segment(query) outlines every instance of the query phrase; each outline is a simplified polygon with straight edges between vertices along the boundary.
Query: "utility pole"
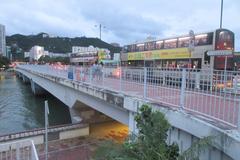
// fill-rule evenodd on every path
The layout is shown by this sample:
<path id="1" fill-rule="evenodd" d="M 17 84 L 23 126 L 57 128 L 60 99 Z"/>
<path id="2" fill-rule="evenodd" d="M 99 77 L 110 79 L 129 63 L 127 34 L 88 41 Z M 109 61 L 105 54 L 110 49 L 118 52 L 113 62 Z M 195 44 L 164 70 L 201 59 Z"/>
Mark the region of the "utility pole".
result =
<path id="1" fill-rule="evenodd" d="M 222 24 L 223 12 L 223 0 L 221 0 L 221 8 L 220 21 L 220 30 L 222 28 Z"/>

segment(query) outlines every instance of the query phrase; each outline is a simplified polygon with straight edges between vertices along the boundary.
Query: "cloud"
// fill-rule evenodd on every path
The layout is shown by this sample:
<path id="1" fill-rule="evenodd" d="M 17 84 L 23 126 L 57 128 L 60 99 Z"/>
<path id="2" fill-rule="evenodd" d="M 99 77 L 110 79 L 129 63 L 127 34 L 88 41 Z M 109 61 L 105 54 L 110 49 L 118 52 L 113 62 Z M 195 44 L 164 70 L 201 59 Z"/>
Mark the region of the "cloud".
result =
<path id="1" fill-rule="evenodd" d="M 41 0 L 20 0 L 2 0 L 0 7 L 0 23 L 6 25 L 7 34 L 13 34 L 18 33 L 27 34 L 38 33 L 43 31 L 54 35 L 75 37 L 79 36 L 98 37 L 99 33 L 99 28 L 93 26 L 101 24 L 106 27 L 102 31 L 102 39 L 108 42 L 119 42 L 123 44 L 129 43 L 138 40 L 144 40 L 147 36 L 164 37 L 169 37 L 183 34 L 187 34 L 190 29 L 199 32 L 210 31 L 219 27 L 220 5 L 220 1 L 214 1 L 204 0 L 200 1 L 178 0 L 167 1 L 165 0 L 130 0 L 132 1 L 124 0 L 119 1 L 105 0 L 98 1 L 96 0 Z M 240 23 L 237 23 L 240 13 L 240 1 L 235 0 L 224 3 L 224 7 L 223 26 L 235 32 L 236 36 L 236 45 L 238 50 L 240 50 L 239 38 L 240 30 Z"/>

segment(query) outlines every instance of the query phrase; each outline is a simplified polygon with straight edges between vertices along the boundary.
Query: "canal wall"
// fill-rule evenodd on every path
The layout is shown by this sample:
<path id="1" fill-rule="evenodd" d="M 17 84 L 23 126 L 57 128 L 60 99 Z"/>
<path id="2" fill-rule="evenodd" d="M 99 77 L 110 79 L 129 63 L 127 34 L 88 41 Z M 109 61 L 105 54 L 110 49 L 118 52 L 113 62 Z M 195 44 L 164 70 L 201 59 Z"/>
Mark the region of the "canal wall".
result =
<path id="1" fill-rule="evenodd" d="M 89 126 L 88 124 L 76 123 L 78 124 L 73 124 L 61 125 L 50 127 L 48 129 L 48 139 L 49 141 L 58 140 L 69 139 L 78 137 L 87 136 L 89 135 Z M 35 145 L 39 144 L 43 144 L 45 139 L 45 129 L 43 128 L 39 129 L 37 129 L 21 132 L 4 135 L 0 136 L 0 143 L 13 141 L 20 140 L 28 139 L 32 139 Z"/>

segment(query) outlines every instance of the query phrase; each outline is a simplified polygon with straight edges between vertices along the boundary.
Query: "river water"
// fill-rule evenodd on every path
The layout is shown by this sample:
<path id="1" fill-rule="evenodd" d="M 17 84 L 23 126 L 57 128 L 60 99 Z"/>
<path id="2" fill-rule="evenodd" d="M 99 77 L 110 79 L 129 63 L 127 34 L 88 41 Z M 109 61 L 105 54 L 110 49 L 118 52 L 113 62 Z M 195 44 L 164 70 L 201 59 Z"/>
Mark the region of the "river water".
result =
<path id="1" fill-rule="evenodd" d="M 50 94 L 45 95 L 40 97 L 38 96 L 34 96 L 31 90 L 31 86 L 23 83 L 20 79 L 15 76 L 14 73 L 0 73 L 0 135 L 11 133 L 19 132 L 32 129 L 40 128 L 44 127 L 44 101 L 48 99 L 49 107 L 49 122 L 50 126 L 71 123 L 70 113 L 67 106 L 62 103 L 57 99 Z"/>

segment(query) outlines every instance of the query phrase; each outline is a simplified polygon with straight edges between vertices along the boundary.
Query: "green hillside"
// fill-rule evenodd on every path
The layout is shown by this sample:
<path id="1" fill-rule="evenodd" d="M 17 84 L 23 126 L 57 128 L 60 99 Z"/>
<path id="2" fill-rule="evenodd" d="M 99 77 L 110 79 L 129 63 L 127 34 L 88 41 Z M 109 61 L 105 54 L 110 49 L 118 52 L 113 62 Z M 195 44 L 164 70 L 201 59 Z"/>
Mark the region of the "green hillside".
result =
<path id="1" fill-rule="evenodd" d="M 75 37 L 77 38 L 59 37 L 43 37 L 44 33 L 41 33 L 37 35 L 24 36 L 26 35 L 17 34 L 10 36 L 6 36 L 7 45 L 12 46 L 17 46 L 23 49 L 23 51 L 28 51 L 32 48 L 31 47 L 35 45 L 44 46 L 45 50 L 52 52 L 59 53 L 68 53 L 72 51 L 72 46 L 83 46 L 87 47 L 91 45 L 95 47 L 104 48 L 110 49 L 111 53 L 115 53 L 120 52 L 121 49 L 119 47 L 115 47 L 97 38 Z"/>

